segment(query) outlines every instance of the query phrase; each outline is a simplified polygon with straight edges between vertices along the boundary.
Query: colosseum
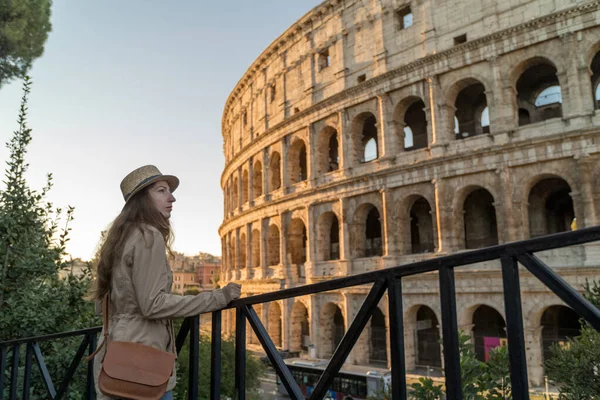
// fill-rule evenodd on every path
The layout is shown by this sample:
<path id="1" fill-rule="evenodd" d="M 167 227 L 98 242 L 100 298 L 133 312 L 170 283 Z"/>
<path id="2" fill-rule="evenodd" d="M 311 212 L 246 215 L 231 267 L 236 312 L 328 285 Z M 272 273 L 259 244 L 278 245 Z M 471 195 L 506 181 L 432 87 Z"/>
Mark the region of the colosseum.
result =
<path id="1" fill-rule="evenodd" d="M 600 224 L 600 2 L 577 0 L 325 0 L 279 36 L 251 65 L 227 99 L 222 120 L 226 164 L 221 178 L 225 213 L 220 231 L 223 259 L 222 280 L 242 282 L 245 296 L 401 265 L 472 249 Z M 329 358 L 368 292 L 367 286 L 263 304 L 256 309 L 277 347 L 295 351 L 315 348 L 318 358 Z M 458 326 L 472 336 L 477 355 L 484 361 L 490 348 L 505 342 L 505 315 L 499 262 L 467 266 L 456 271 Z M 521 282 L 529 379 L 534 387 L 544 383 L 543 361 L 549 356 L 549 346 L 579 332 L 578 316 L 530 275 L 522 272 Z M 442 367 L 439 286 L 437 273 L 403 279 L 406 364 L 408 372 Z M 600 278 L 600 245 L 588 244 L 539 254 L 570 283 L 581 290 L 586 280 Z M 389 366 L 387 301 L 383 299 L 346 363 Z M 235 332 L 234 314 L 224 315 L 225 330 Z M 248 342 L 256 344 L 256 337 L 249 335 Z"/>

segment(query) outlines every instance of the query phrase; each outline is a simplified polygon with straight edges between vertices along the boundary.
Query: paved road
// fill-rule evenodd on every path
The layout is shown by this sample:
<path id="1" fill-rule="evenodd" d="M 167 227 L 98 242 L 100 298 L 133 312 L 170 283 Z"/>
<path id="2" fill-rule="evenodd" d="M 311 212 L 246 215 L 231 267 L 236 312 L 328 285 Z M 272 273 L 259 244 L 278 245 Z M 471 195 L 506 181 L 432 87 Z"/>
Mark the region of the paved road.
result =
<path id="1" fill-rule="evenodd" d="M 261 385 L 259 389 L 260 393 L 264 395 L 263 400 L 286 400 L 290 399 L 287 395 L 283 395 L 277 392 L 276 375 L 273 370 L 269 369 L 265 377 L 261 379 Z"/>

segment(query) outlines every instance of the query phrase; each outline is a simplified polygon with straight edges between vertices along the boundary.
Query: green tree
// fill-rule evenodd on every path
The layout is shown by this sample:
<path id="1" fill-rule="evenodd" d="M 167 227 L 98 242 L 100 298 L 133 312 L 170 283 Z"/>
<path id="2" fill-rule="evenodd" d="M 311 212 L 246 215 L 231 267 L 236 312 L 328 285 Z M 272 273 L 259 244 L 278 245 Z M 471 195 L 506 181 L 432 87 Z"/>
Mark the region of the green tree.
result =
<path id="1" fill-rule="evenodd" d="M 30 90 L 30 81 L 25 79 L 24 92 L 18 120 L 19 127 L 7 145 L 10 153 L 4 180 L 5 188 L 0 191 L 0 327 L 0 341 L 72 330 L 97 325 L 92 305 L 82 300 L 90 285 L 90 274 L 79 277 L 71 275 L 61 280 L 58 273 L 68 266 L 65 248 L 70 230 L 68 224 L 73 218 L 73 208 L 69 207 L 65 214 L 44 199 L 52 185 L 52 178 L 49 174 L 46 186 L 39 192 L 30 188 L 25 177 L 28 166 L 25 160 L 27 148 L 32 139 L 31 130 L 27 125 L 27 101 Z M 41 348 L 51 376 L 56 382 L 62 378 L 78 345 L 77 340 L 66 340 L 41 343 Z M 46 398 L 45 389 L 40 386 L 42 381 L 39 376 L 34 376 L 33 398 Z M 81 386 L 73 383 L 71 395 L 76 397 L 85 382 L 85 368 L 79 368 Z M 64 219 L 66 224 L 59 230 L 59 222 Z"/>
<path id="2" fill-rule="evenodd" d="M 44 46 L 51 28 L 50 20 L 52 0 L 0 0 L 0 87 L 5 83 L 15 78 L 24 77 L 30 68 L 34 60 L 43 54 Z"/>
<path id="3" fill-rule="evenodd" d="M 568 346 L 554 345 L 551 349 L 552 357 L 545 362 L 545 369 L 549 378 L 559 385 L 559 399 L 564 400 L 587 400 L 597 399 L 600 392 L 600 334 L 586 322 L 582 320 L 582 326 L 581 335 L 568 340 Z M 591 284 L 586 281 L 585 290 L 585 297 L 597 307 L 600 308 L 600 286 L 598 282 Z"/>
<path id="4" fill-rule="evenodd" d="M 223 338 L 221 349 L 221 396 L 233 399 L 237 398 L 235 395 L 235 341 L 231 338 Z M 199 363 L 198 396 L 201 400 L 210 398 L 211 346 L 211 340 L 209 336 L 201 335 L 199 345 Z M 189 379 L 189 347 L 186 342 L 180 353 L 177 362 L 177 369 L 178 383 L 174 390 L 174 398 L 181 399 L 187 398 Z M 253 356 L 248 354 L 246 360 L 246 392 L 250 395 L 256 395 L 258 387 L 260 386 L 260 378 L 265 375 L 265 367 L 259 359 Z"/>

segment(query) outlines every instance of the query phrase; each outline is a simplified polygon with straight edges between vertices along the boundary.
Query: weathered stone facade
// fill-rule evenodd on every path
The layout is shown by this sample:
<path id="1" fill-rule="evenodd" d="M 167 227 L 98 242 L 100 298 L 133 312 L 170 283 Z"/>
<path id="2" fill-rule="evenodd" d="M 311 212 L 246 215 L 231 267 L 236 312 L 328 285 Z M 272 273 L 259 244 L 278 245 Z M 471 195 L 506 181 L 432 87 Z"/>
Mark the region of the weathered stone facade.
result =
<path id="1" fill-rule="evenodd" d="M 225 215 L 221 229 L 224 281 L 242 281 L 245 296 L 408 263 L 460 251 L 600 224 L 600 1 L 555 0 L 474 1 L 470 0 L 328 0 L 308 13 L 270 45 L 250 67 L 227 100 L 222 123 L 226 161 L 221 183 L 225 196 Z M 313 343 L 319 357 L 328 357 L 360 306 L 369 288 L 360 287 L 262 305 L 257 311 L 278 346 L 293 350 Z M 505 337 L 502 283 L 498 262 L 461 268 L 456 271 L 458 326 L 473 335 L 478 355 L 485 357 L 486 348 Z M 408 371 L 422 365 L 441 365 L 438 341 L 441 315 L 437 274 L 403 280 L 406 357 Z M 573 313 L 531 276 L 523 273 L 521 283 L 530 379 L 534 385 L 542 384 L 544 349 L 576 330 Z M 600 277 L 600 248 L 593 243 L 539 255 L 577 289 L 588 279 Z M 388 361 L 387 305 L 385 300 L 348 359 L 349 363 L 384 363 Z M 234 331 L 233 314 L 225 315 L 225 328 Z"/>

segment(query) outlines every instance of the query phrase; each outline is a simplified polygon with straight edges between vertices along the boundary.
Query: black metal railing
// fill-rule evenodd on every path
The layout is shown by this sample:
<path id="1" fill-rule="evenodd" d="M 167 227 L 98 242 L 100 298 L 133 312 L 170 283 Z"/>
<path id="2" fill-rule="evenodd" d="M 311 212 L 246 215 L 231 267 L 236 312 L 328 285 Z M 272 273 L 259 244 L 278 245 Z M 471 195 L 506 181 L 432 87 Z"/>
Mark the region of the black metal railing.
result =
<path id="1" fill-rule="evenodd" d="M 236 310 L 236 334 L 235 377 L 236 399 L 245 400 L 246 320 L 250 324 L 290 397 L 295 400 L 305 399 L 301 391 L 254 309 L 253 305 L 362 285 L 372 285 L 371 289 L 311 394 L 309 400 L 322 400 L 384 294 L 388 293 L 392 380 L 392 400 L 403 400 L 407 398 L 405 371 L 403 316 L 402 301 L 402 279 L 409 276 L 437 271 L 439 276 L 442 319 L 444 368 L 447 400 L 462 400 L 454 269 L 461 266 L 493 260 L 501 260 L 510 367 L 513 398 L 517 400 L 529 399 L 529 394 L 518 264 L 522 265 L 532 274 L 596 329 L 600 332 L 600 310 L 595 307 L 538 258 L 533 253 L 600 240 L 600 226 L 567 233 L 563 233 L 430 259 L 410 264 L 244 298 L 235 301 L 227 308 Z M 43 358 L 36 343 L 61 337 L 83 335 L 84 339 L 58 392 L 51 391 L 52 383 L 47 374 L 43 374 L 51 399 L 60 399 L 87 347 L 92 353 L 99 328 L 0 343 L 0 400 L 4 389 L 4 373 L 7 369 L 7 349 L 12 347 L 10 399 L 16 399 L 16 393 L 19 359 L 19 345 L 27 345 L 27 356 L 23 398 L 27 398 L 31 367 L 31 353 L 35 354 L 40 369 L 44 370 Z M 185 319 L 175 342 L 179 351 L 190 334 L 189 381 L 188 399 L 198 399 L 199 316 Z M 221 310 L 212 314 L 211 400 L 220 399 L 221 361 Z M 91 364 L 88 364 L 88 397 L 92 398 Z"/>

